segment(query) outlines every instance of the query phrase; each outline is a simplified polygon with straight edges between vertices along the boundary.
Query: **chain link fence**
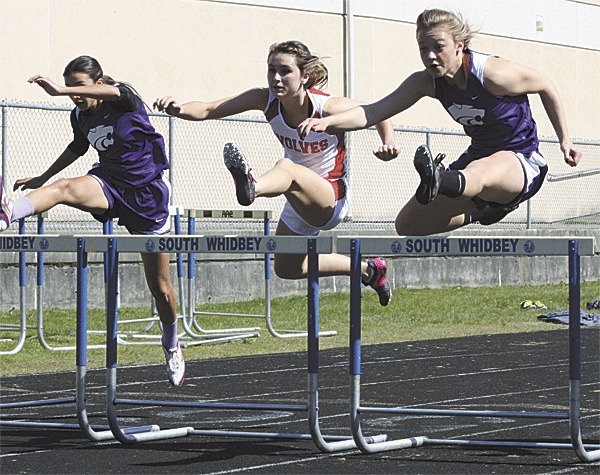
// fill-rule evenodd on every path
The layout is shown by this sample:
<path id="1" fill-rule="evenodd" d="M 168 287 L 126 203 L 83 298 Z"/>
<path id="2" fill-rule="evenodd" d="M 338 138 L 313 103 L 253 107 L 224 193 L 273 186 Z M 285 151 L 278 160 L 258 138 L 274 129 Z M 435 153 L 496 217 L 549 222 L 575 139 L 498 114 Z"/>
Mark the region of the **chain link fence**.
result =
<path id="1" fill-rule="evenodd" d="M 281 146 L 264 119 L 242 116 L 206 122 L 188 122 L 152 112 L 151 119 L 157 131 L 165 137 L 171 166 L 170 178 L 173 188 L 173 205 L 189 209 L 239 209 L 231 178 L 222 161 L 222 150 L 225 143 L 234 142 L 245 152 L 256 177 L 268 171 L 283 154 Z M 381 142 L 374 128 L 348 134 L 349 193 L 351 201 L 350 219 L 339 227 L 343 230 L 385 230 L 393 233 L 393 222 L 399 209 L 413 194 L 418 184 L 418 176 L 412 165 L 413 152 L 421 143 L 427 143 L 434 153 L 445 152 L 449 163 L 466 149 L 470 140 L 462 132 L 413 128 L 396 128 L 397 142 L 401 148 L 401 157 L 390 162 L 380 162 L 372 153 Z M 507 217 L 496 226 L 522 228 L 577 226 L 582 227 L 600 227 L 600 141 L 575 141 L 585 158 L 575 170 L 565 165 L 556 139 L 541 139 L 540 150 L 548 161 L 550 170 L 545 184 L 534 198 Z M 2 113 L 2 175 L 8 188 L 16 179 L 39 175 L 59 156 L 73 138 L 69 117 L 71 108 L 50 105 L 0 102 Z M 50 212 L 46 225 L 47 232 L 101 232 L 102 227 L 89 214 L 64 206 L 58 206 Z M 217 219 L 203 221 L 200 227 L 217 232 L 225 229 L 258 230 L 252 220 Z M 91 147 L 89 152 L 61 173 L 60 177 L 74 177 L 84 175 L 98 159 Z M 276 198 L 258 198 L 252 206 L 256 209 L 273 210 L 273 225 L 277 220 L 285 200 L 283 196 Z M 34 232 L 35 220 L 28 220 L 28 227 Z"/>

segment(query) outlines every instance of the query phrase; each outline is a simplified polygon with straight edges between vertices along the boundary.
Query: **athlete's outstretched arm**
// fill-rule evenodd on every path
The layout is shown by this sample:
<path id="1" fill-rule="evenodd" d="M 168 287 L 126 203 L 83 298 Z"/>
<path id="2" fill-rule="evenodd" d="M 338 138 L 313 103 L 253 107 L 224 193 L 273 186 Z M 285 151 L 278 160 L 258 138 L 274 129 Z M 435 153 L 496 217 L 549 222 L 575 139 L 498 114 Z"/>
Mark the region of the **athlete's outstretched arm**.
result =
<path id="1" fill-rule="evenodd" d="M 50 166 L 42 175 L 35 177 L 29 177 L 16 180 L 13 189 L 15 191 L 20 188 L 23 190 L 30 189 L 35 189 L 42 186 L 52 177 L 57 174 L 77 160 L 80 156 L 72 151 L 67 147 L 63 152 Z"/>
<path id="2" fill-rule="evenodd" d="M 120 99 L 120 92 L 118 87 L 102 83 L 98 83 L 90 85 L 77 84 L 72 86 L 60 86 L 48 78 L 38 74 L 33 76 L 28 79 L 28 83 L 37 84 L 51 96 L 63 96 L 68 95 L 83 96 L 95 99 L 114 101 Z"/>
<path id="3" fill-rule="evenodd" d="M 484 85 L 492 94 L 513 96 L 524 94 L 539 94 L 542 103 L 558 138 L 565 162 L 571 166 L 577 166 L 582 156 L 581 152 L 574 148 L 569 135 L 563 105 L 553 82 L 546 76 L 530 68 L 501 59 L 492 57 L 487 60 L 483 75 Z"/>
<path id="4" fill-rule="evenodd" d="M 419 71 L 410 76 L 394 91 L 387 96 L 371 104 L 360 105 L 344 112 L 319 119 L 307 119 L 300 124 L 297 129 L 301 138 L 305 137 L 310 130 L 321 132 L 327 130 L 331 131 L 335 130 L 348 131 L 367 128 L 392 117 L 397 114 L 409 108 L 424 96 L 431 96 L 433 92 L 433 85 L 431 77 L 426 71 Z"/>
<path id="5" fill-rule="evenodd" d="M 372 152 L 373 154 L 382 161 L 390 161 L 398 156 L 399 150 L 395 141 L 395 135 L 391 118 L 381 122 L 374 124 L 380 137 L 382 145 Z M 323 113 L 324 117 L 344 112 L 362 104 L 354 99 L 343 97 L 333 97 L 326 102 L 324 106 Z"/>
<path id="6" fill-rule="evenodd" d="M 153 105 L 157 110 L 165 112 L 170 115 L 187 120 L 198 121 L 223 118 L 251 110 L 264 110 L 268 100 L 268 89 L 264 88 L 254 88 L 240 94 L 210 102 L 193 101 L 181 104 L 173 96 L 165 96 L 155 101 Z"/>

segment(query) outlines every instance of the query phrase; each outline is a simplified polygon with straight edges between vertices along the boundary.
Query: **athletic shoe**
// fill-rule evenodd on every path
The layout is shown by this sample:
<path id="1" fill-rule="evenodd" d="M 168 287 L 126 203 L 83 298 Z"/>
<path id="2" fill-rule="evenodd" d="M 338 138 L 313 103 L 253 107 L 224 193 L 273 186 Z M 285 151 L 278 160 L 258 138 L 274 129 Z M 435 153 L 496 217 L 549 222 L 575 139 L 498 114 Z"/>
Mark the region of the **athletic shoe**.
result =
<path id="1" fill-rule="evenodd" d="M 167 350 L 163 345 L 163 349 L 165 354 L 168 375 L 170 383 L 175 386 L 181 386 L 185 379 L 185 364 L 182 352 L 179 343 L 175 349 Z"/>
<path id="2" fill-rule="evenodd" d="M 536 309 L 547 309 L 547 306 L 543 303 L 540 301 L 536 301 L 526 300 L 520 303 L 521 308 L 525 310 Z"/>
<path id="3" fill-rule="evenodd" d="M 431 202 L 437 196 L 441 182 L 440 178 L 441 172 L 445 169 L 441 163 L 446 154 L 438 154 L 434 160 L 429 149 L 426 145 L 421 145 L 416 150 L 414 158 L 414 165 L 421 178 L 421 181 L 416 191 L 416 198 L 418 202 L 425 205 Z"/>
<path id="4" fill-rule="evenodd" d="M 245 158 L 237 146 L 232 143 L 228 143 L 224 146 L 223 155 L 225 165 L 231 174 L 234 180 L 236 191 L 236 195 L 239 205 L 248 206 L 253 203 L 255 196 L 255 180 L 252 175 L 251 170 Z"/>
<path id="5" fill-rule="evenodd" d="M 13 207 L 13 201 L 11 197 L 5 192 L 3 181 L 3 179 L 0 175 L 0 232 L 6 230 L 10 225 Z"/>
<path id="6" fill-rule="evenodd" d="M 600 309 L 600 300 L 595 300 L 597 301 L 591 301 L 586 303 L 586 307 L 588 310 L 599 309 Z"/>
<path id="7" fill-rule="evenodd" d="M 391 290 L 386 276 L 387 268 L 387 264 L 384 258 L 378 257 L 369 261 L 368 264 L 372 271 L 372 278 L 367 282 L 363 282 L 364 284 L 372 287 L 378 293 L 380 305 L 387 306 L 391 299 Z"/>

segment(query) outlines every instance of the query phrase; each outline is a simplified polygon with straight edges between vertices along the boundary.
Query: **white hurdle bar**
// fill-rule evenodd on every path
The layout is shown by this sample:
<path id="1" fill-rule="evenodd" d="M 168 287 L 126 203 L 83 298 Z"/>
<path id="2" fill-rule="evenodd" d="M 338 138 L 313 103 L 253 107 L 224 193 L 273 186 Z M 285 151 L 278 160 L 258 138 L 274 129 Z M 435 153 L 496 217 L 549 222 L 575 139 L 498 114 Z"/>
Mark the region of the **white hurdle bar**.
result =
<path id="1" fill-rule="evenodd" d="M 427 237 L 385 237 L 337 238 L 337 252 L 351 255 L 350 327 L 350 355 L 351 393 L 350 412 L 352 432 L 357 446 L 364 454 L 420 446 L 427 444 L 532 448 L 573 449 L 581 461 L 588 462 L 600 460 L 600 445 L 583 444 L 580 425 L 581 348 L 580 323 L 580 255 L 592 256 L 597 253 L 594 237 L 558 237 L 431 236 Z M 569 256 L 569 359 L 570 401 L 568 413 L 558 413 L 485 410 L 481 411 L 368 407 L 360 405 L 361 347 L 361 279 L 360 264 L 362 255 L 385 255 L 401 257 L 446 256 Z M 425 435 L 373 443 L 368 442 L 362 434 L 361 414 L 411 414 L 482 417 L 562 419 L 569 421 L 571 443 L 555 443 L 512 441 L 438 439 L 429 438 Z"/>
<path id="2" fill-rule="evenodd" d="M 210 333 L 224 331 L 202 329 L 195 318 L 196 315 L 210 315 L 228 317 L 240 317 L 264 319 L 267 329 L 271 335 L 277 338 L 302 338 L 307 337 L 307 332 L 300 330 L 290 330 L 276 329 L 273 324 L 271 310 L 271 253 L 265 253 L 263 258 L 264 264 L 264 275 L 265 309 L 263 314 L 248 314 L 200 311 L 196 310 L 195 292 L 196 270 L 195 253 L 188 253 L 188 314 L 191 318 L 195 328 L 202 333 Z M 271 236 L 270 230 L 272 211 L 268 210 L 217 210 L 189 209 L 185 212 L 188 219 L 188 235 L 196 235 L 196 223 L 198 219 L 263 219 L 263 236 Z M 253 328 L 232 328 L 225 331 L 234 332 L 260 330 L 260 326 Z M 324 337 L 335 336 L 337 331 L 321 331 L 320 336 Z"/>
<path id="3" fill-rule="evenodd" d="M 0 252 L 19 252 L 20 258 L 20 265 L 24 265 L 24 254 L 29 253 L 52 252 L 77 252 L 77 298 L 76 321 L 77 328 L 76 335 L 76 397 L 37 400 L 8 403 L 0 403 L 0 412 L 13 408 L 25 408 L 75 403 L 78 424 L 10 420 L 6 418 L 0 419 L 0 426 L 64 429 L 81 429 L 87 438 L 93 441 L 101 441 L 115 438 L 109 426 L 103 425 L 91 425 L 88 420 L 86 405 L 86 398 L 87 336 L 87 326 L 88 266 L 87 253 L 84 248 L 84 239 L 73 236 L 59 236 L 18 234 L 20 235 L 0 235 Z M 138 427 L 132 427 L 124 429 L 125 433 L 147 432 L 158 431 L 160 427 L 153 425 Z M 24 273 L 20 274 L 22 288 L 24 288 Z"/>
<path id="4" fill-rule="evenodd" d="M 197 435 L 209 436 L 222 435 L 237 437 L 298 439 L 302 440 L 311 439 L 321 451 L 330 452 L 355 448 L 355 443 L 351 436 L 323 436 L 319 427 L 318 411 L 319 331 L 319 307 L 318 254 L 332 252 L 332 239 L 328 237 L 309 238 L 296 236 L 216 236 L 182 235 L 178 236 L 131 236 L 106 238 L 93 236 L 85 238 L 85 250 L 91 252 L 106 252 L 108 273 L 107 312 L 107 414 L 109 425 L 116 439 L 124 443 L 132 443 Z M 227 403 L 122 399 L 117 396 L 117 385 L 118 267 L 119 254 L 128 252 L 157 252 L 261 254 L 282 253 L 290 254 L 307 253 L 309 262 L 308 279 L 308 385 L 307 404 L 292 405 L 265 403 Z M 286 434 L 243 431 L 222 431 L 200 430 L 189 427 L 155 430 L 131 434 L 122 430 L 117 419 L 117 408 L 122 405 L 172 407 L 184 407 L 201 409 L 291 411 L 308 412 L 310 434 Z M 385 435 L 368 438 L 369 443 L 378 443 L 385 440 Z"/>

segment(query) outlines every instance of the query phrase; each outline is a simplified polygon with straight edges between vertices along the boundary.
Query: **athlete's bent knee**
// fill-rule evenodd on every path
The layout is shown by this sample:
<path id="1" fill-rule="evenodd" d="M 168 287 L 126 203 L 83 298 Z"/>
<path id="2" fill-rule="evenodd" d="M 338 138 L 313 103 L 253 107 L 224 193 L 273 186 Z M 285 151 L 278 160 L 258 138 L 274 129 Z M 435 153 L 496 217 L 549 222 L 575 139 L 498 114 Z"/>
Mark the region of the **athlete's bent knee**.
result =
<path id="1" fill-rule="evenodd" d="M 149 289 L 153 297 L 158 300 L 165 302 L 170 302 L 171 297 L 174 293 L 174 287 L 168 283 L 164 282 L 162 283 L 158 282 L 149 284 Z"/>
<path id="2" fill-rule="evenodd" d="M 282 158 L 277 161 L 275 165 L 276 167 L 289 168 L 293 167 L 294 166 L 294 162 L 288 158 Z"/>

